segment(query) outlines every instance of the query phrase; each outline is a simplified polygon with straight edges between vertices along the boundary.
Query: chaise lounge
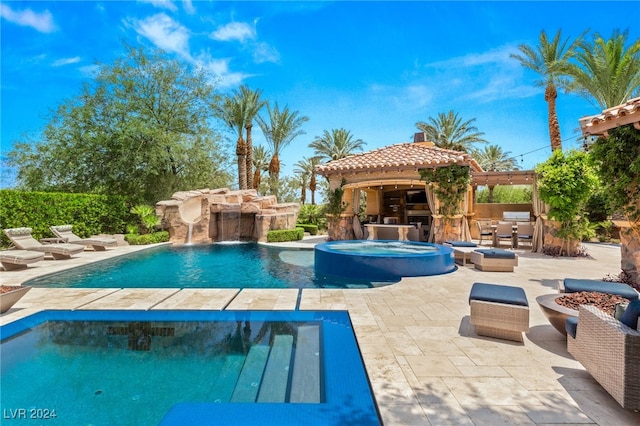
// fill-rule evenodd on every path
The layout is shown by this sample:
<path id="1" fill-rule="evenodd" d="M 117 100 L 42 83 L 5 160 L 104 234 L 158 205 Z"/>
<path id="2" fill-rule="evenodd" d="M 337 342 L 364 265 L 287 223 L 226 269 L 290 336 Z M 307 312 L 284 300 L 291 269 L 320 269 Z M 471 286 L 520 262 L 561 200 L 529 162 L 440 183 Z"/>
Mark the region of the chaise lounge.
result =
<path id="1" fill-rule="evenodd" d="M 32 228 L 25 227 L 23 228 L 12 228 L 4 230 L 5 235 L 10 239 L 14 246 L 21 250 L 25 250 L 51 254 L 54 259 L 67 259 L 74 255 L 83 251 L 84 247 L 74 244 L 65 243 L 43 244 L 36 240 L 32 235 Z"/>
<path id="2" fill-rule="evenodd" d="M 106 247 L 113 247 L 117 245 L 117 241 L 113 238 L 105 237 L 100 237 L 82 238 L 73 233 L 73 225 L 62 225 L 58 226 L 51 226 L 50 229 L 56 236 L 71 244 L 78 244 L 92 247 L 94 251 L 102 251 L 106 250 Z"/>
<path id="3" fill-rule="evenodd" d="M 4 268 L 5 271 L 21 269 L 27 268 L 27 265 L 44 260 L 44 253 L 25 250 L 4 250 L 0 252 L 0 262 Z"/>

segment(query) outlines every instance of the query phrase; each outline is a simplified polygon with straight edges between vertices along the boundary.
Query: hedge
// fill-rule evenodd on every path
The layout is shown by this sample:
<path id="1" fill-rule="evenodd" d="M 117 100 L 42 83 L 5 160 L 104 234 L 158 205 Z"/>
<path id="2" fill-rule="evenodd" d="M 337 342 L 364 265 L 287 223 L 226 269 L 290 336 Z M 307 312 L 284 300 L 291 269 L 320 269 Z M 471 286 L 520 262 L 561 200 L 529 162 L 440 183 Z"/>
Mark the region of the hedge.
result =
<path id="1" fill-rule="evenodd" d="M 304 228 L 298 227 L 294 229 L 284 230 L 272 230 L 267 233 L 267 242 L 280 242 L 295 241 L 302 240 L 304 236 Z"/>
<path id="2" fill-rule="evenodd" d="M 124 238 L 131 245 L 144 245 L 165 242 L 169 241 L 169 231 L 160 231 L 154 233 L 139 235 L 141 234 L 126 234 Z"/>
<path id="3" fill-rule="evenodd" d="M 298 224 L 297 227 L 300 227 L 304 229 L 304 232 L 308 232 L 311 235 L 317 235 L 318 231 L 318 226 L 313 224 L 308 224 L 304 223 L 306 224 Z"/>
<path id="4" fill-rule="evenodd" d="M 74 233 L 82 237 L 104 233 L 111 234 L 124 232 L 127 223 L 137 223 L 138 219 L 130 213 L 130 208 L 125 197 L 104 195 L 65 193 L 31 192 L 12 190 L 0 190 L 0 228 L 4 229 L 20 227 L 29 227 L 33 229 L 33 235 L 36 239 L 54 236 L 48 228 L 53 225 L 72 224 Z M 1 239 L 1 245 L 6 247 L 11 243 L 3 233 Z"/>

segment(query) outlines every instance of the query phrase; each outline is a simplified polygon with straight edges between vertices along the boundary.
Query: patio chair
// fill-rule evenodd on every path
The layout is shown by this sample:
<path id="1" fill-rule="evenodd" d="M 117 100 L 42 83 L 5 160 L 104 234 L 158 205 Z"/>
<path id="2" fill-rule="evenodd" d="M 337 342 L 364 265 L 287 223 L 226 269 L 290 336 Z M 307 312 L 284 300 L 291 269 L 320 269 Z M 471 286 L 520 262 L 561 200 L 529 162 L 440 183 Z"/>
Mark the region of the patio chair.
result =
<path id="1" fill-rule="evenodd" d="M 74 244 L 78 244 L 92 247 L 94 251 L 102 251 L 106 250 L 106 247 L 113 247 L 117 245 L 117 241 L 113 238 L 107 237 L 98 237 L 82 238 L 73 233 L 73 225 L 63 225 L 59 226 L 51 226 L 50 229 L 57 237 L 65 239 L 69 243 Z"/>
<path id="2" fill-rule="evenodd" d="M 517 222 L 517 236 L 518 242 L 527 242 L 532 245 L 534 229 L 532 223 L 525 223 Z"/>
<path id="3" fill-rule="evenodd" d="M 2 250 L 0 253 L 0 262 L 6 271 L 27 268 L 27 265 L 33 263 L 44 260 L 44 253 L 24 250 Z"/>
<path id="4" fill-rule="evenodd" d="M 509 246 L 513 248 L 513 223 L 509 222 L 499 222 L 497 225 L 495 230 L 496 234 L 496 246 L 499 247 L 500 245 L 500 241 L 505 239 L 509 240 Z"/>
<path id="5" fill-rule="evenodd" d="M 478 228 L 479 236 L 479 241 L 478 245 L 482 244 L 483 237 L 492 237 L 493 233 L 493 231 L 491 227 L 491 220 L 482 220 L 480 219 L 476 221 L 476 224 Z"/>
<path id="6" fill-rule="evenodd" d="M 636 410 L 640 409 L 640 340 L 640 332 L 632 327 L 634 316 L 637 323 L 638 311 L 630 312 L 625 311 L 620 321 L 591 305 L 580 305 L 577 325 L 567 326 L 567 350 L 576 360 L 580 362 L 596 381 L 624 408 Z M 639 302 L 635 300 L 636 307 Z"/>
<path id="7" fill-rule="evenodd" d="M 26 227 L 24 228 L 16 228 L 4 229 L 5 234 L 18 249 L 25 250 L 34 251 L 51 254 L 54 259 L 67 259 L 74 255 L 83 251 L 85 248 L 76 244 L 64 243 L 43 244 L 36 240 L 32 235 L 32 229 Z"/>

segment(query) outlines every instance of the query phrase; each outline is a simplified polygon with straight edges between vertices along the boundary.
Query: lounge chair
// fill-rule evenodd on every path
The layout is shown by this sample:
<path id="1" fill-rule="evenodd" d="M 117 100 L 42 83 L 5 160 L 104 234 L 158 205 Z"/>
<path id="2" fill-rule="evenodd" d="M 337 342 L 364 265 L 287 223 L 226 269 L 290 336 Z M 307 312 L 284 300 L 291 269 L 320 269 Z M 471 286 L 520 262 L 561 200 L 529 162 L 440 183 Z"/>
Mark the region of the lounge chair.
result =
<path id="1" fill-rule="evenodd" d="M 107 237 L 98 237 L 82 238 L 73 233 L 73 225 L 63 225 L 59 226 L 51 226 L 50 229 L 57 237 L 65 239 L 69 244 L 78 244 L 92 247 L 94 251 L 104 251 L 108 247 L 113 247 L 117 245 L 117 241 L 113 238 Z"/>
<path id="2" fill-rule="evenodd" d="M 450 241 L 445 241 L 443 245 L 452 247 L 454 251 L 454 258 L 456 263 L 460 263 L 462 266 L 466 266 L 471 260 L 471 253 L 477 249 L 478 245 L 472 242 L 464 241 L 456 241 L 448 240 Z"/>
<path id="3" fill-rule="evenodd" d="M 0 262 L 6 271 L 27 268 L 27 265 L 36 262 L 44 260 L 44 253 L 25 250 L 4 250 L 0 252 Z"/>
<path id="4" fill-rule="evenodd" d="M 50 253 L 54 259 L 67 259 L 74 255 L 83 251 L 85 248 L 76 244 L 63 243 L 43 244 L 32 237 L 32 228 L 12 228 L 3 230 L 6 236 L 10 239 L 14 246 L 21 250 L 34 251 L 44 253 Z"/>

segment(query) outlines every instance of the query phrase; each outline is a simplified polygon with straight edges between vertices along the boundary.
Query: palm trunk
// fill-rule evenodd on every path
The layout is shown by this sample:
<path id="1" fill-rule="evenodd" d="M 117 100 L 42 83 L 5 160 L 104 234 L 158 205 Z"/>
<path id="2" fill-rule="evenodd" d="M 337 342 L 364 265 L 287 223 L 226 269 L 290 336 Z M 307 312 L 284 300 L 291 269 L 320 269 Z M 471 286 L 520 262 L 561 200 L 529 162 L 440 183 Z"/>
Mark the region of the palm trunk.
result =
<path id="1" fill-rule="evenodd" d="M 311 192 L 311 204 L 314 205 L 315 205 L 315 191 L 317 187 L 317 181 L 316 183 L 315 173 L 312 172 L 310 181 L 309 188 Z"/>
<path id="2" fill-rule="evenodd" d="M 259 188 L 261 181 L 261 174 L 259 169 L 255 169 L 253 174 L 252 187 L 252 188 L 257 190 Z"/>
<path id="3" fill-rule="evenodd" d="M 253 159 L 252 150 L 252 123 L 248 123 L 246 127 L 245 126 L 246 132 L 246 168 L 247 184 L 247 188 L 254 188 L 253 183 L 253 176 L 252 163 Z"/>
<path id="4" fill-rule="evenodd" d="M 279 178 L 280 164 L 277 152 L 273 156 L 269 164 L 269 175 L 270 179 L 269 180 L 270 190 L 272 195 L 277 195 L 277 189 Z"/>
<path id="5" fill-rule="evenodd" d="M 246 157 L 246 146 L 242 137 L 242 135 L 240 135 L 237 141 L 236 150 L 236 154 L 238 157 L 237 161 L 238 167 L 238 181 L 239 189 L 243 190 L 247 188 L 247 180 Z"/>
<path id="6" fill-rule="evenodd" d="M 548 105 L 548 122 L 551 145 L 552 151 L 558 150 L 562 150 L 562 145 L 559 125 L 556 108 L 557 91 L 555 85 L 550 81 L 545 90 L 545 100 Z"/>

